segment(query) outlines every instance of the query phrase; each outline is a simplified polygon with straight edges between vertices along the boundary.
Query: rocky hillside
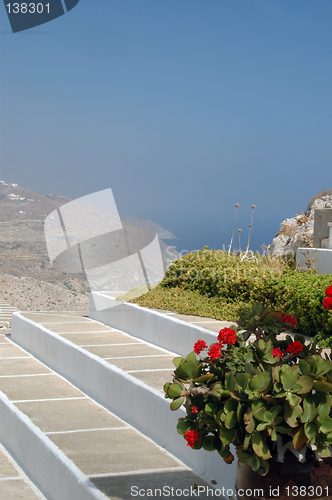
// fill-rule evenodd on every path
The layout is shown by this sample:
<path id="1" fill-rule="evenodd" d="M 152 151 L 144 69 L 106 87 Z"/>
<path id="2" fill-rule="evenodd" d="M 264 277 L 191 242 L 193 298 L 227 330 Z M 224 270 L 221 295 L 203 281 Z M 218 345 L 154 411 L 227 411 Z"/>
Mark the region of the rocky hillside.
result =
<path id="1" fill-rule="evenodd" d="M 314 211 L 316 209 L 332 209 L 332 194 L 327 194 L 320 197 L 315 197 L 310 205 L 307 212 L 282 221 L 280 230 L 276 235 L 271 244 L 268 248 L 268 252 L 274 255 L 280 255 L 295 252 L 298 247 L 306 247 L 308 248 L 313 246 Z"/>
<path id="2" fill-rule="evenodd" d="M 47 251 L 44 232 L 44 220 L 52 212 L 70 200 L 66 197 L 50 194 L 46 195 L 34 192 L 11 183 L 0 181 L 0 298 L 21 309 L 30 310 L 88 310 L 88 295 L 90 291 L 86 277 L 83 273 L 66 272 L 51 267 Z M 157 232 L 160 238 L 170 239 L 175 237 L 156 223 L 148 220 L 144 221 L 120 213 L 124 227 L 136 228 L 140 225 L 147 230 L 151 229 Z M 163 250 L 166 251 L 168 245 L 162 242 Z"/>

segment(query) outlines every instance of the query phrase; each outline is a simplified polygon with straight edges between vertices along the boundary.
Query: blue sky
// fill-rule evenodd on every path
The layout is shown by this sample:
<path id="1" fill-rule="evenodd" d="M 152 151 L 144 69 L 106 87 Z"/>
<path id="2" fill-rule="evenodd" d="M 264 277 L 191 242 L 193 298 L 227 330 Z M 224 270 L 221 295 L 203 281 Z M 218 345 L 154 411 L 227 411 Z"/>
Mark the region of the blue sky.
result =
<path id="1" fill-rule="evenodd" d="M 235 203 L 239 203 L 238 222 L 245 244 L 252 204 L 256 205 L 252 235 L 252 249 L 270 243 L 283 220 L 304 210 L 310 198 L 323 189 L 331 189 L 332 155 L 332 4 L 329 0 L 97 0 L 80 0 L 79 4 L 67 14 L 49 23 L 25 32 L 11 34 L 4 5 L 0 5 L 0 178 L 43 193 L 61 194 L 73 199 L 111 186 L 120 211 L 136 217 L 154 220 L 181 238 L 176 242 L 177 250 L 227 246 L 231 236 Z"/>

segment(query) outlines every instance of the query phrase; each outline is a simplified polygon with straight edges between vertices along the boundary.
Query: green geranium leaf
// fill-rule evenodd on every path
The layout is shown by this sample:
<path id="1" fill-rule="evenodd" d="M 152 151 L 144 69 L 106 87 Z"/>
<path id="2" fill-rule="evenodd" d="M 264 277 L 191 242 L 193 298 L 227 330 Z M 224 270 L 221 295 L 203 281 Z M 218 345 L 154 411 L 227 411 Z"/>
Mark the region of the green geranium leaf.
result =
<path id="1" fill-rule="evenodd" d="M 213 418 L 217 414 L 218 410 L 219 407 L 216 405 L 212 403 L 207 403 L 205 406 L 205 411 L 207 414 L 208 415 Z"/>
<path id="2" fill-rule="evenodd" d="M 231 429 L 235 427 L 238 424 L 236 412 L 234 411 L 232 411 L 228 413 L 224 422 L 224 424 L 227 429 Z"/>
<path id="3" fill-rule="evenodd" d="M 252 436 L 252 445 L 253 449 L 257 456 L 261 457 L 263 460 L 267 460 L 271 458 L 271 454 L 267 444 L 260 432 L 256 431 L 255 430 Z"/>
<path id="4" fill-rule="evenodd" d="M 193 352 L 191 352 L 186 358 L 187 361 L 195 363 L 197 360 L 196 354 Z"/>
<path id="5" fill-rule="evenodd" d="M 327 382 L 321 381 L 315 381 L 317 382 L 313 382 L 313 389 L 316 391 L 320 392 L 331 393 L 332 391 L 332 384 Z"/>
<path id="6" fill-rule="evenodd" d="M 310 367 L 308 363 L 305 360 L 301 359 L 299 361 L 299 367 L 303 375 L 306 375 L 310 373 Z"/>
<path id="7" fill-rule="evenodd" d="M 308 422 L 304 424 L 304 430 L 305 434 L 309 441 L 313 440 L 315 438 L 317 431 L 316 425 L 312 422 Z"/>
<path id="8" fill-rule="evenodd" d="M 261 391 L 265 390 L 268 386 L 270 382 L 271 378 L 269 373 L 265 372 L 265 373 L 256 374 L 251 380 L 249 386 L 250 384 L 250 388 L 254 391 L 257 390 Z"/>
<path id="9" fill-rule="evenodd" d="M 285 401 L 284 410 L 284 418 L 287 424 L 291 427 L 297 427 L 298 424 L 297 419 L 303 412 L 303 410 L 300 405 L 293 407 L 287 402 L 289 401 Z"/>
<path id="10" fill-rule="evenodd" d="M 221 425 L 219 431 L 219 435 L 220 439 L 223 443 L 224 444 L 231 444 L 235 438 L 236 434 L 236 430 L 230 430 L 226 429 L 223 425 Z"/>
<path id="11" fill-rule="evenodd" d="M 175 357 L 173 360 L 173 364 L 177 367 L 178 367 L 185 362 L 185 358 L 181 357 Z"/>
<path id="12" fill-rule="evenodd" d="M 185 399 L 184 397 L 180 397 L 178 398 L 173 400 L 171 404 L 170 403 L 170 408 L 173 412 L 174 411 L 180 408 L 183 403 Z"/>
<path id="13" fill-rule="evenodd" d="M 307 441 L 308 439 L 306 435 L 304 430 L 304 426 L 301 426 L 297 433 L 294 435 L 293 440 L 293 445 L 296 450 L 301 450 Z"/>
<path id="14" fill-rule="evenodd" d="M 183 390 L 181 386 L 179 384 L 175 383 L 168 385 L 167 394 L 168 396 L 173 399 L 177 398 L 181 396 Z"/>
<path id="15" fill-rule="evenodd" d="M 295 385 L 297 382 L 297 376 L 295 372 L 290 369 L 288 369 L 281 374 L 281 380 L 284 390 L 287 391 L 291 390 Z"/>
<path id="16" fill-rule="evenodd" d="M 301 403 L 302 399 L 302 398 L 290 392 L 288 392 L 286 398 L 289 403 L 292 407 L 294 407 L 300 403 Z"/>
<path id="17" fill-rule="evenodd" d="M 317 419 L 317 421 L 321 424 L 319 428 L 319 431 L 326 434 L 332 431 L 332 418 L 328 417 L 320 416 Z"/>
<path id="18" fill-rule="evenodd" d="M 301 375 L 297 380 L 297 384 L 295 385 L 300 385 L 301 387 L 301 389 L 296 391 L 297 394 L 304 394 L 308 393 L 312 390 L 313 384 L 313 379 L 309 376 L 305 375 Z"/>
<path id="19" fill-rule="evenodd" d="M 235 378 L 232 372 L 228 372 L 225 377 L 225 385 L 226 389 L 230 391 L 234 391 L 236 385 L 235 382 Z"/>
<path id="20" fill-rule="evenodd" d="M 193 372 L 195 365 L 193 362 L 189 361 L 186 361 L 178 367 L 175 371 L 175 375 L 180 378 L 182 379 L 186 379 L 190 378 Z"/>
<path id="21" fill-rule="evenodd" d="M 192 374 L 192 377 L 195 378 L 199 377 L 201 375 L 203 368 L 203 363 L 198 363 L 195 367 Z M 213 375 L 213 374 L 209 374 L 209 375 L 212 379 Z"/>

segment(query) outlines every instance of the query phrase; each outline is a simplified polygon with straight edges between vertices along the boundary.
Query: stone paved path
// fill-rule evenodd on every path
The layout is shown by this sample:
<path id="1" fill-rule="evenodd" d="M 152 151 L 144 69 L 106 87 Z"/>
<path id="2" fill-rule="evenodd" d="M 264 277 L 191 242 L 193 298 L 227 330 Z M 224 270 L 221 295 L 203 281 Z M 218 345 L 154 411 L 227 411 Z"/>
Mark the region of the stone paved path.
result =
<path id="1" fill-rule="evenodd" d="M 9 330 L 0 330 L 0 389 L 20 411 L 26 415 L 107 497 L 116 500 L 127 500 L 131 498 L 131 487 L 141 488 L 170 486 L 180 488 L 208 485 L 179 460 L 112 413 L 104 408 L 10 340 Z M 170 380 L 174 367 L 172 360 L 175 354 L 119 331 L 76 313 L 29 313 L 23 315 L 82 348 L 100 357 L 161 392 L 165 381 Z M 186 320 L 217 331 L 226 323 L 188 316 Z M 36 489 L 21 497 L 18 481 L 12 497 L 0 495 L 0 500 L 27 498 L 44 498 Z M 0 474 L 6 474 L 6 465 L 0 461 Z M 8 488 L 13 480 L 8 478 Z M 180 314 L 174 316 L 184 319 Z M 27 480 L 24 487 L 29 488 Z M 176 496 L 181 499 L 188 496 Z"/>

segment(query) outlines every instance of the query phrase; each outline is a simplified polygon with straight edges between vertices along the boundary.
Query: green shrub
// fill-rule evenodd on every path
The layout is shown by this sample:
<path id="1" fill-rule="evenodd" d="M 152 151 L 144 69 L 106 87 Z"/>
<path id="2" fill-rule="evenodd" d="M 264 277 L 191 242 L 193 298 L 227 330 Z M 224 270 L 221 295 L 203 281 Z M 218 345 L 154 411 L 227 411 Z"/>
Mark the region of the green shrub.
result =
<path id="1" fill-rule="evenodd" d="M 281 259 L 257 254 L 253 256 L 253 260 L 245 260 L 241 262 L 241 257 L 231 253 L 205 249 L 189 253 L 172 264 L 168 270 L 161 284 L 163 288 L 181 287 L 188 290 L 197 291 L 202 295 L 210 297 L 222 297 L 231 302 L 240 300 L 253 302 L 257 300 L 264 300 L 264 293 L 261 298 L 262 289 L 271 288 L 276 281 L 284 274 L 290 272 L 290 267 Z"/>
<path id="2" fill-rule="evenodd" d="M 325 297 L 325 289 L 332 284 L 332 275 L 320 275 L 308 273 L 299 273 L 294 271 L 288 275 L 283 277 L 279 282 L 275 284 L 274 293 L 274 305 L 279 308 L 294 316 L 298 319 L 298 328 L 302 333 L 315 336 L 322 346 L 328 346 L 332 341 L 332 315 L 322 307 L 322 303 Z"/>
<path id="3" fill-rule="evenodd" d="M 322 303 L 325 296 L 325 289 L 332 284 L 332 276 L 298 272 L 292 268 L 292 262 L 287 262 L 281 258 L 255 254 L 252 260 L 245 260 L 241 262 L 241 256 L 218 250 L 209 250 L 205 248 L 196 252 L 187 254 L 173 263 L 168 270 L 160 286 L 165 290 L 176 288 L 198 293 L 202 296 L 221 299 L 229 306 L 234 303 L 234 315 L 241 302 L 249 303 L 260 302 L 264 305 L 294 315 L 298 321 L 298 329 L 304 334 L 315 335 L 322 345 L 330 345 L 332 335 L 332 315 L 323 308 Z"/>

